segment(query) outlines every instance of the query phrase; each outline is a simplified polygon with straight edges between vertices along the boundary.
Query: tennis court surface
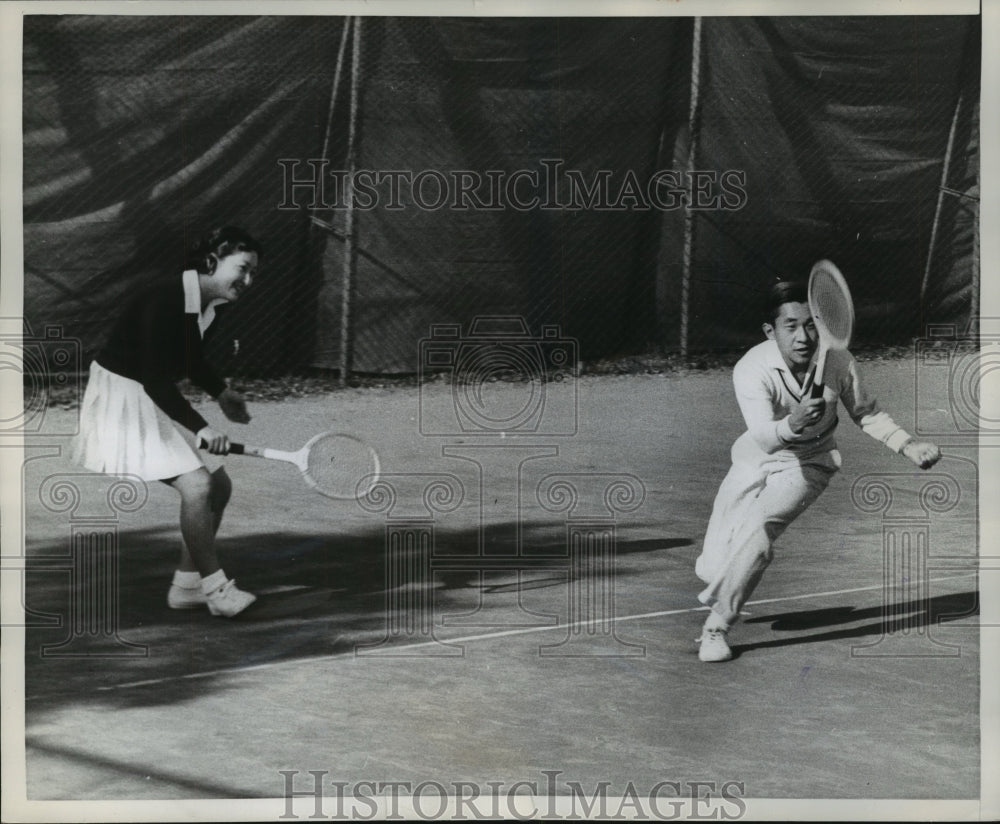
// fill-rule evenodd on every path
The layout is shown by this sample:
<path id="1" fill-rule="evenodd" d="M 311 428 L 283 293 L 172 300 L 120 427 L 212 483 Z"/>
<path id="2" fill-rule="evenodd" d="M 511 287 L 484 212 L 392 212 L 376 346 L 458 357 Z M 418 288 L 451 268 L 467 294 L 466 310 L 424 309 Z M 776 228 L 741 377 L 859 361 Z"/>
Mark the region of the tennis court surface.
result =
<path id="1" fill-rule="evenodd" d="M 535 782 L 543 796 L 551 773 L 561 794 L 577 782 L 589 798 L 602 783 L 617 797 L 631 784 L 643 795 L 660 782 L 738 782 L 745 798 L 974 799 L 980 794 L 977 454 L 936 399 L 913 398 L 914 363 L 905 359 L 862 363 L 866 377 L 897 421 L 912 430 L 917 414 L 940 428 L 944 459 L 926 474 L 841 421 L 839 439 L 845 467 L 818 502 L 777 541 L 776 557 L 731 638 L 737 658 L 728 664 L 701 664 L 695 643 L 704 615 L 693 565 L 731 444 L 742 428 L 727 369 L 684 375 L 588 376 L 574 382 L 574 434 L 478 435 L 442 418 L 453 401 L 448 385 L 352 389 L 295 401 L 250 403 L 254 419 L 240 437 L 290 450 L 326 428 L 352 432 L 376 444 L 394 498 L 375 505 L 330 501 L 308 491 L 293 467 L 231 456 L 225 460 L 236 489 L 218 540 L 225 569 L 260 600 L 235 621 L 168 609 L 164 600 L 179 541 L 173 491 L 151 484 L 146 498 L 109 513 L 105 477 L 69 477 L 82 494 L 75 509 L 56 504 L 58 477 L 78 471 L 62 455 L 40 454 L 25 464 L 26 572 L 25 721 L 29 799 L 280 799 L 289 785 L 308 790 L 311 770 L 351 791 L 361 782 L 469 782 L 486 792 L 490 782 Z M 119 546 L 113 632 L 89 632 L 87 576 L 64 561 L 88 517 L 113 526 Z M 530 385 L 496 382 L 487 401 L 515 408 Z M 212 423 L 222 421 L 215 407 L 203 406 Z"/>

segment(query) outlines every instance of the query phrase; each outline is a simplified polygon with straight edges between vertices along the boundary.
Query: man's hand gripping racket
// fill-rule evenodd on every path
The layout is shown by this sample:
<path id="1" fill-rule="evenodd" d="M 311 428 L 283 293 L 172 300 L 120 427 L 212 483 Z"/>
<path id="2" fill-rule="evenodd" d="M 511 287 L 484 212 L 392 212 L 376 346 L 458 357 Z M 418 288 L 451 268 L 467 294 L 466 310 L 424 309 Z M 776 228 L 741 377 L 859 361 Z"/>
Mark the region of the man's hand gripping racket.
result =
<path id="1" fill-rule="evenodd" d="M 294 452 L 230 442 L 228 453 L 280 461 L 296 465 L 308 485 L 321 494 L 334 499 L 343 500 L 361 498 L 368 494 L 380 478 L 380 461 L 377 453 L 373 448 L 354 436 L 342 433 L 326 432 L 315 436 L 300 449 Z M 203 440 L 198 446 L 205 449 L 206 445 Z"/>

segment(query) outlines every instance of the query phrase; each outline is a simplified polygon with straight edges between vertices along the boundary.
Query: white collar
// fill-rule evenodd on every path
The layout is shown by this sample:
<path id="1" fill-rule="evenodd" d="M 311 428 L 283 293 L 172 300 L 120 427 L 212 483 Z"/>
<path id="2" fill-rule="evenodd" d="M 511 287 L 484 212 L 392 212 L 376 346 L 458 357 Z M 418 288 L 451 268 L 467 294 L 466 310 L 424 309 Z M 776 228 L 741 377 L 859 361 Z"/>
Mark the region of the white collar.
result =
<path id="1" fill-rule="evenodd" d="M 202 312 L 201 305 L 201 296 L 199 276 L 196 270 L 185 270 L 182 275 L 185 303 L 185 314 L 197 314 L 200 334 L 204 336 L 205 331 L 215 319 L 215 308 L 218 304 L 225 303 L 224 299 L 216 299 L 210 302 Z"/>
<path id="2" fill-rule="evenodd" d="M 766 353 L 768 364 L 771 368 L 779 369 L 789 373 L 791 371 L 780 352 L 776 340 L 770 338 L 765 342 L 768 344 Z"/>

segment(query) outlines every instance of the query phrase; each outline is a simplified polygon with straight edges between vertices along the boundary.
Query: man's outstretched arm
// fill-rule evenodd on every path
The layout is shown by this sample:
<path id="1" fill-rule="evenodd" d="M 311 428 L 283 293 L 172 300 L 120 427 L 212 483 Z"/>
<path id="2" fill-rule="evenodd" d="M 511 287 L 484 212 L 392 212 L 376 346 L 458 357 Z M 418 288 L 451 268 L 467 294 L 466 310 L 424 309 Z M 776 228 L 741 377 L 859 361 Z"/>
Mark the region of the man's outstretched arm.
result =
<path id="1" fill-rule="evenodd" d="M 854 421 L 869 435 L 910 460 L 917 466 L 925 470 L 935 465 L 941 458 L 940 449 L 932 442 L 918 440 L 896 423 L 888 413 L 880 409 L 876 398 L 870 395 L 861 378 L 854 358 L 849 358 L 840 397 L 845 409 Z"/>

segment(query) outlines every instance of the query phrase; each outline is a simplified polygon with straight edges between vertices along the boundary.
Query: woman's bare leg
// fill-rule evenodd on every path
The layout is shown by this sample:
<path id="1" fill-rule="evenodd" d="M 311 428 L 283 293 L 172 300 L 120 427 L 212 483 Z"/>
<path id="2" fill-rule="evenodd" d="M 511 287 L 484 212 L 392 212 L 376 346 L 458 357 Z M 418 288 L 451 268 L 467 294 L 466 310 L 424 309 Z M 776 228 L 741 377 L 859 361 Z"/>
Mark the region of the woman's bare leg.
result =
<path id="1" fill-rule="evenodd" d="M 183 541 L 178 569 L 185 572 L 197 571 L 204 578 L 220 569 L 215 546 L 215 538 L 233 487 L 223 467 L 211 473 L 203 467 L 167 481 L 181 495 L 180 522 Z"/>

